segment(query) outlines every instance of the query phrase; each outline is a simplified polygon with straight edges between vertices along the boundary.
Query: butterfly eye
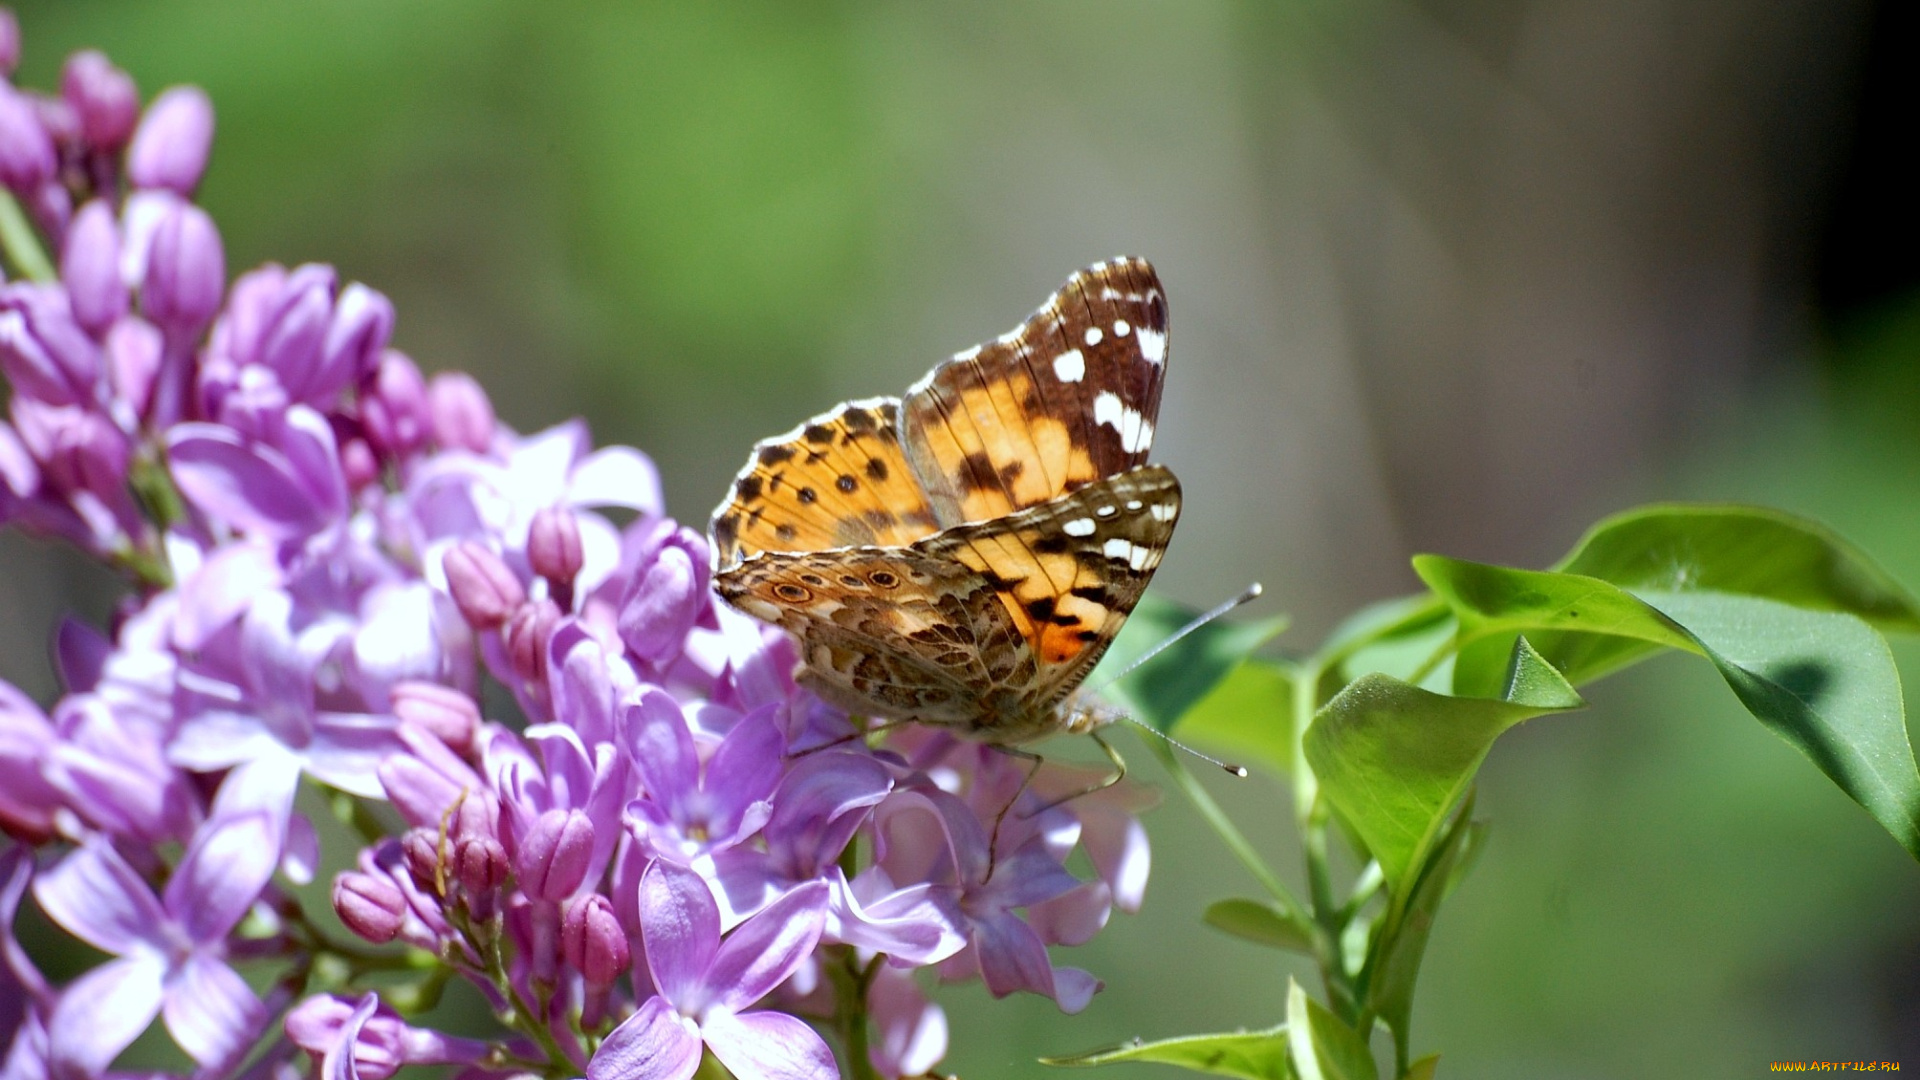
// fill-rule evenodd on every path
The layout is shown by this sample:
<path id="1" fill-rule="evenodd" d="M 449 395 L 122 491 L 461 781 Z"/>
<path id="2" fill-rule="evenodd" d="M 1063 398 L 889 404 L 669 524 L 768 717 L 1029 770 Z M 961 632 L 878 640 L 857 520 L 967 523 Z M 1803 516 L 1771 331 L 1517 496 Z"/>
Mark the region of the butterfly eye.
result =
<path id="1" fill-rule="evenodd" d="M 775 594 L 782 599 L 794 603 L 805 602 L 811 598 L 811 594 L 803 587 L 790 583 L 780 583 L 774 587 Z"/>
<path id="2" fill-rule="evenodd" d="M 899 581 L 896 575 L 886 571 L 876 571 L 870 575 L 868 580 L 874 585 L 881 588 L 892 588 L 898 585 Z"/>

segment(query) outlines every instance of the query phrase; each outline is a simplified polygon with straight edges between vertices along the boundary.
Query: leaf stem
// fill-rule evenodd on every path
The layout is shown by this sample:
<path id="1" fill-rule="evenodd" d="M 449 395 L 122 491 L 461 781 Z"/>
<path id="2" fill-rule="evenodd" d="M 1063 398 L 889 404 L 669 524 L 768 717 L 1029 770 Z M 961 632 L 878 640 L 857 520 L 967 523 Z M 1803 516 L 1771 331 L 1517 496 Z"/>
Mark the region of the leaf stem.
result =
<path id="1" fill-rule="evenodd" d="M 20 204 L 9 191 L 0 188 L 0 248 L 21 275 L 36 282 L 49 283 L 58 279 L 55 270 L 41 246 L 32 226 Z"/>

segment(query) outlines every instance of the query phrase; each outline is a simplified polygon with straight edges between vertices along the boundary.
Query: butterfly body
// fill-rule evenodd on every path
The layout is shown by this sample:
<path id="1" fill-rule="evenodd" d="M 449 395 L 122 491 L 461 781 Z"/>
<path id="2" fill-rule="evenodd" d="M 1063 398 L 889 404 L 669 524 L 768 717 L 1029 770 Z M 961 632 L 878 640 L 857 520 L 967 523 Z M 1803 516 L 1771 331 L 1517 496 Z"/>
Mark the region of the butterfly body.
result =
<path id="1" fill-rule="evenodd" d="M 1005 747 L 1099 726 L 1108 714 L 1079 703 L 1074 693 L 1119 631 L 1158 565 L 1181 509 L 1179 484 L 1164 466 L 1146 464 L 1165 364 L 1166 304 L 1157 277 L 1142 260 L 1116 260 L 1078 273 L 1019 329 L 939 365 L 904 396 L 850 402 L 756 448 L 711 523 L 716 589 L 734 607 L 793 632 L 802 644 L 798 681 L 849 713 L 934 725 Z"/>

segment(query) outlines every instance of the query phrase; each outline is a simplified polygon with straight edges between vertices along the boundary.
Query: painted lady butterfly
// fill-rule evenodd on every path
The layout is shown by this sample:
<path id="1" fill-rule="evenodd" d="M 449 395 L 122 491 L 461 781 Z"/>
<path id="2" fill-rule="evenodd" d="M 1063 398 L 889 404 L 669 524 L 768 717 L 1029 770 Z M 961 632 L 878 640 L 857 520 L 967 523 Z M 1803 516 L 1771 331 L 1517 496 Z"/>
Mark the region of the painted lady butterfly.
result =
<path id="1" fill-rule="evenodd" d="M 1020 328 L 938 365 L 905 396 L 848 402 L 784 435 L 759 443 L 710 523 L 716 589 L 734 607 L 797 634 L 802 648 L 799 682 L 850 713 L 936 725 L 985 743 L 1010 747 L 1060 732 L 1091 732 L 1110 715 L 1075 703 L 1073 693 L 1115 638 L 1161 560 L 1180 511 L 1180 485 L 1164 466 L 1146 464 L 1165 371 L 1168 325 L 1164 293 L 1153 267 L 1141 259 L 1119 259 L 1078 272 Z"/>

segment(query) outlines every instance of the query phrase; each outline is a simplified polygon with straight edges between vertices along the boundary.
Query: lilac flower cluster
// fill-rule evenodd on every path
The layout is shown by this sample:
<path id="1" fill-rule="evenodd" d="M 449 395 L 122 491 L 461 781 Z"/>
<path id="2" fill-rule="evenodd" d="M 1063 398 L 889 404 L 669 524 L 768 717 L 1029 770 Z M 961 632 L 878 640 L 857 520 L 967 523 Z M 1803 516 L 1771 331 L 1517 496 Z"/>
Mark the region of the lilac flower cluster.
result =
<path id="1" fill-rule="evenodd" d="M 219 230 L 192 198 L 212 148 L 213 112 L 204 93 L 178 86 L 141 105 L 133 80 L 96 52 L 70 57 L 56 97 L 13 87 L 19 28 L 0 8 L 0 207 L 12 280 L 0 281 L 0 367 L 13 391 L 0 430 L 0 522 L 66 538 L 124 572 L 132 587 L 108 633 L 69 620 L 53 647 L 65 694 L 48 710 L 0 682 L 0 892 L 0 1079 L 81 1080 L 103 1076 L 157 1016 L 202 1077 L 287 1075 L 303 1048 L 329 1080 L 382 1080 L 404 1065 L 458 1065 L 465 1074 L 684 1080 L 711 1059 L 739 1078 L 925 1075 L 946 1052 L 945 1020 L 912 972 L 1046 995 L 1072 1013 L 1099 987 L 1087 972 L 1052 965 L 1048 945 L 1081 943 L 1142 896 L 1148 856 L 1136 815 L 1150 797 L 1127 784 L 1053 806 L 1089 778 L 1051 765 L 1028 787 L 1025 764 L 931 731 L 898 731 L 881 747 L 794 683 L 792 641 L 714 602 L 705 539 L 665 516 L 653 465 L 635 449 L 596 448 L 578 420 L 525 437 L 500 424 L 479 384 L 457 372 L 428 377 L 388 343 L 395 315 L 386 297 L 323 266 L 263 266 L 228 283 Z M 51 985 L 13 933 L 28 896 L 52 923 L 109 957 L 65 986 Z M 460 1039 L 409 1023 L 455 977 L 475 984 L 501 1024 L 492 1039 Z M 327 806 L 367 844 L 332 882 L 333 923 L 299 903 L 324 858 L 309 811 Z M 514 723 L 483 718 L 483 688 L 500 687 L 500 708 Z M 1064 867 L 1080 848 L 1097 876 L 1083 881 Z"/>

